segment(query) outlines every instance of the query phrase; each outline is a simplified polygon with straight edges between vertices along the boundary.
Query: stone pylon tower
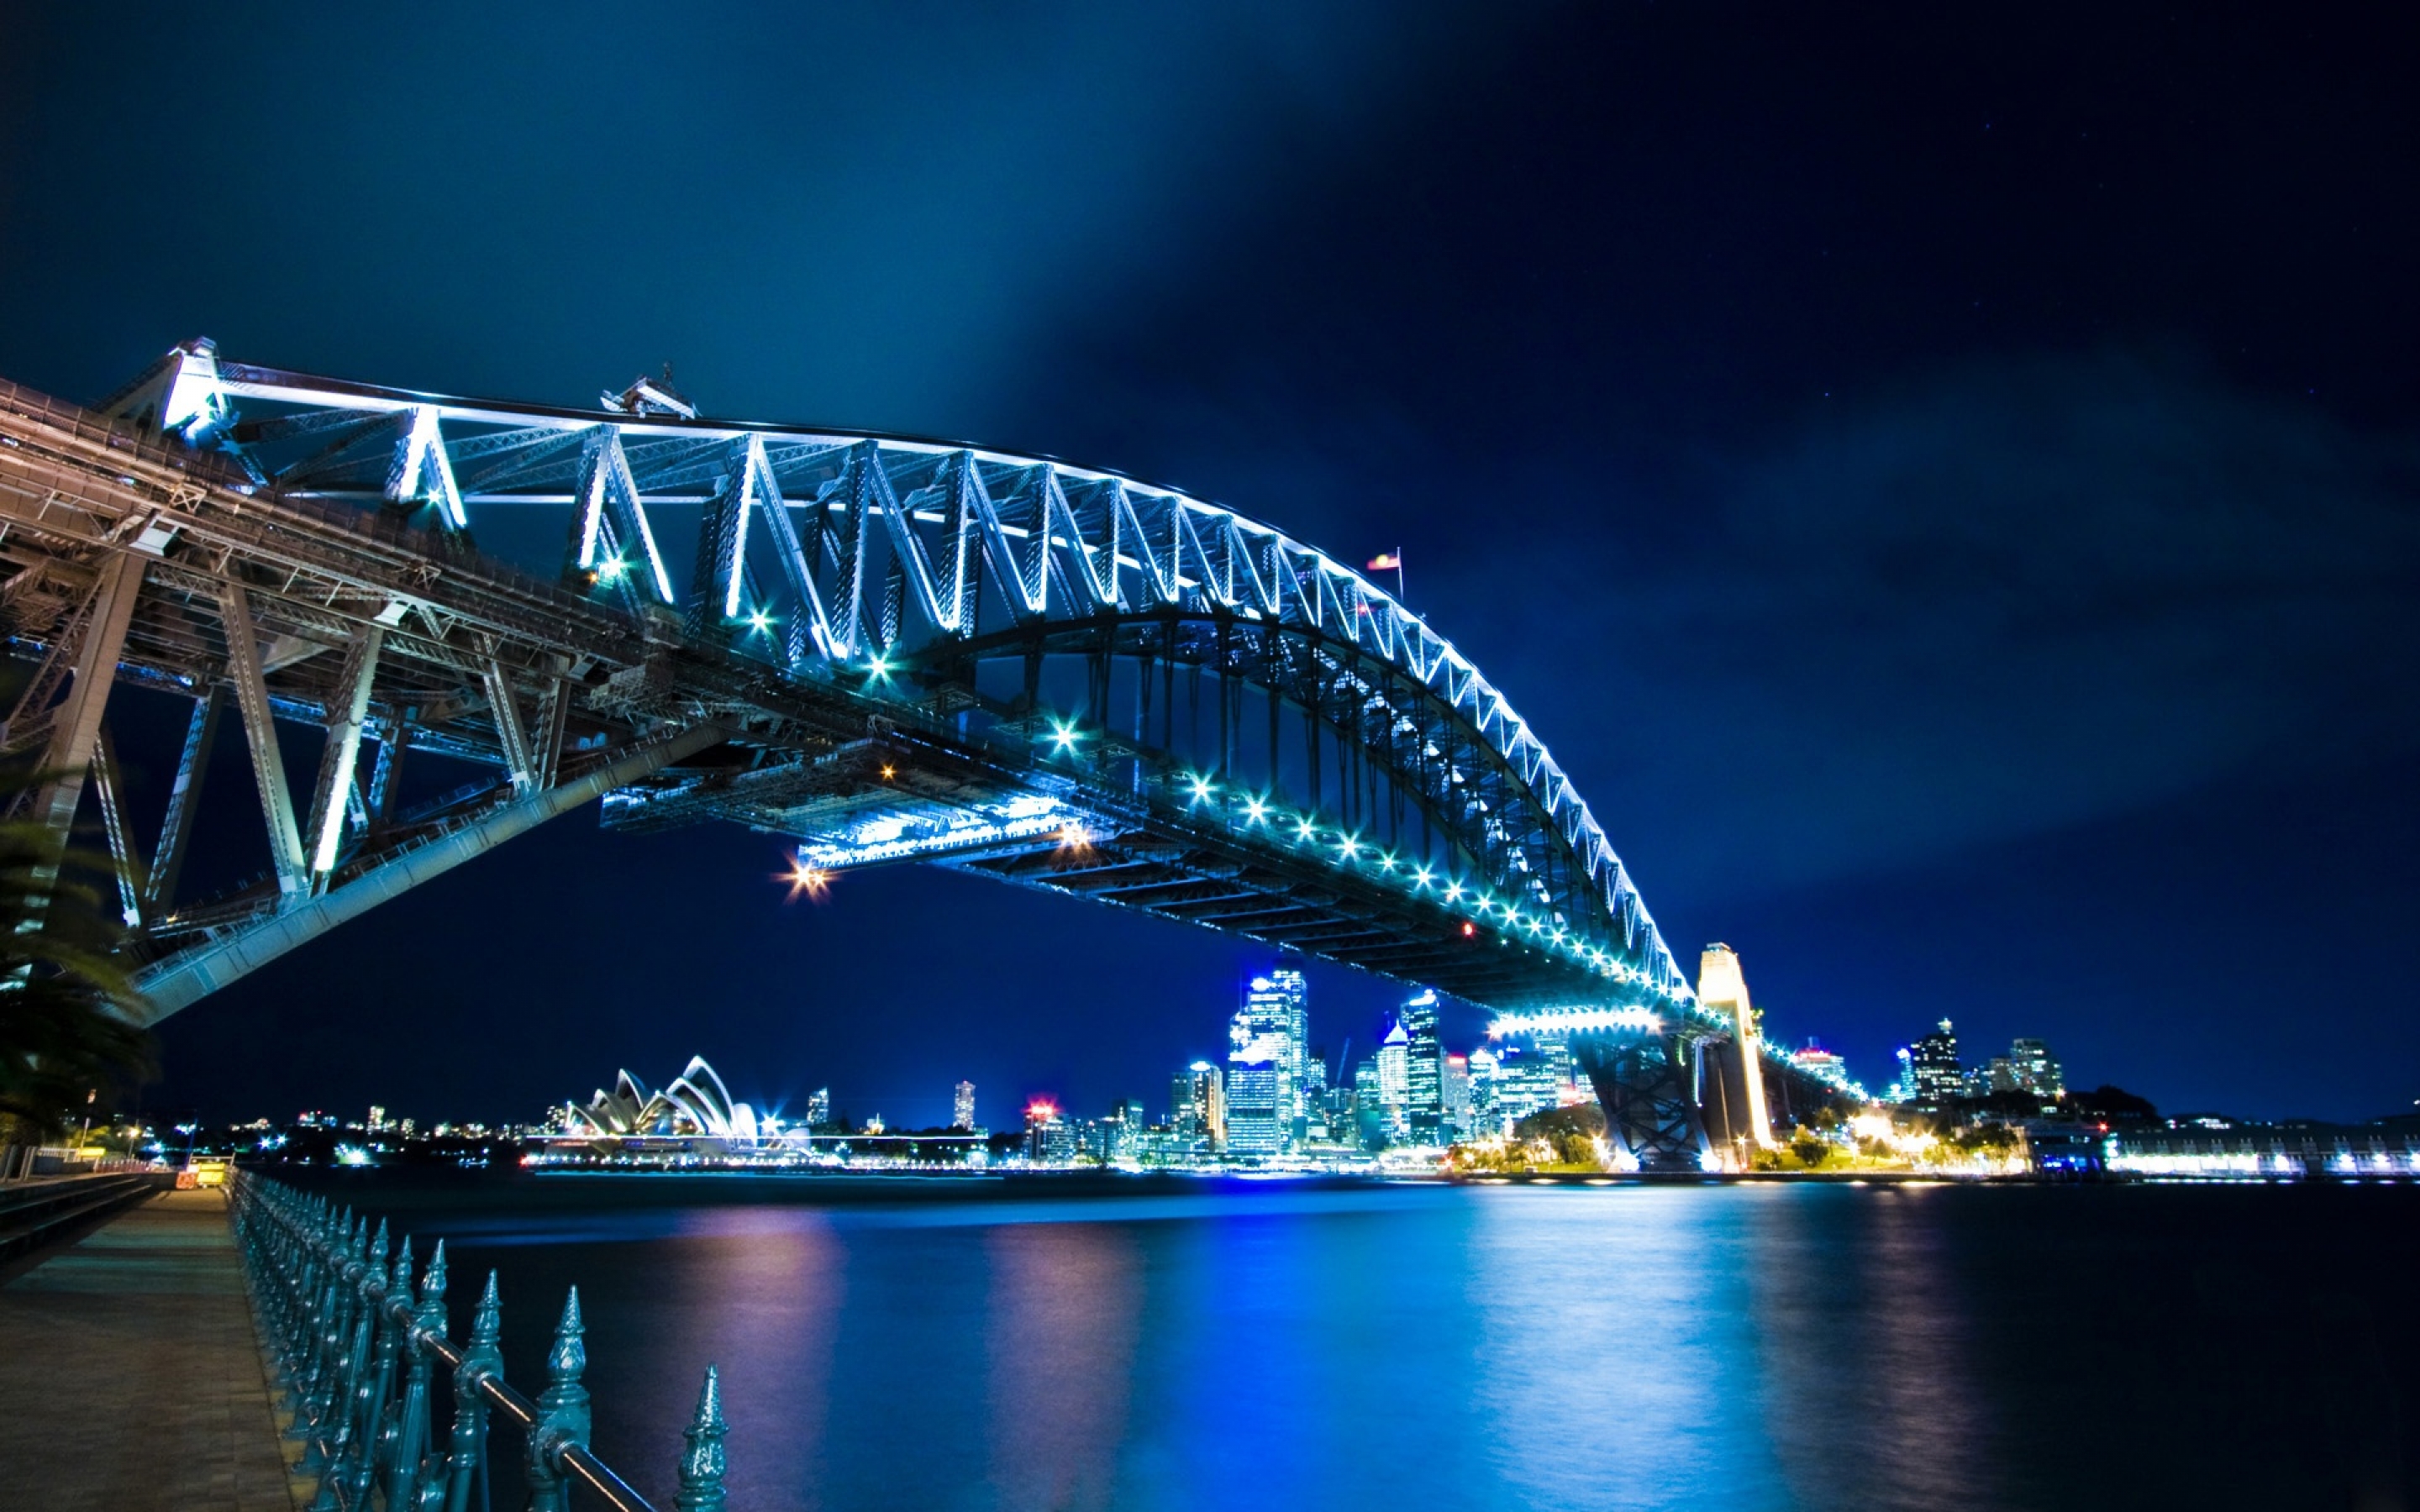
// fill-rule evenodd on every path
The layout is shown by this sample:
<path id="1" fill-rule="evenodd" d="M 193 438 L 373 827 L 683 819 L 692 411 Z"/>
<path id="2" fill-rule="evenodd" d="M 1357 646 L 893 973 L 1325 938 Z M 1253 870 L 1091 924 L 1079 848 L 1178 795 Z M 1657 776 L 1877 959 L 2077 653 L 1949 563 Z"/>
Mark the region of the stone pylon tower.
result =
<path id="1" fill-rule="evenodd" d="M 1734 1136 L 1745 1134 L 1761 1148 L 1774 1145 L 1764 1083 L 1761 1036 L 1736 950 L 1720 942 L 1708 945 L 1702 953 L 1698 995 L 1706 1009 L 1730 1020 L 1733 1026 L 1732 1054 L 1719 1057 L 1739 1095 L 1729 1109 L 1730 1133 Z"/>

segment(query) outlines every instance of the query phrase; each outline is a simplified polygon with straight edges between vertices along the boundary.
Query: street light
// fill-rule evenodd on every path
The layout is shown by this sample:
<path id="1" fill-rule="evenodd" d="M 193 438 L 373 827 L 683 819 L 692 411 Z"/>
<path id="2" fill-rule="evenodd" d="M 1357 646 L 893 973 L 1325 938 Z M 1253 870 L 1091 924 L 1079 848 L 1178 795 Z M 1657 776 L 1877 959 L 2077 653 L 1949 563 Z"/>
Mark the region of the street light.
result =
<path id="1" fill-rule="evenodd" d="M 185 1164 L 189 1168 L 193 1163 L 193 1148 L 194 1136 L 199 1126 L 197 1122 L 184 1122 L 175 1126 L 176 1130 L 186 1136 Z"/>

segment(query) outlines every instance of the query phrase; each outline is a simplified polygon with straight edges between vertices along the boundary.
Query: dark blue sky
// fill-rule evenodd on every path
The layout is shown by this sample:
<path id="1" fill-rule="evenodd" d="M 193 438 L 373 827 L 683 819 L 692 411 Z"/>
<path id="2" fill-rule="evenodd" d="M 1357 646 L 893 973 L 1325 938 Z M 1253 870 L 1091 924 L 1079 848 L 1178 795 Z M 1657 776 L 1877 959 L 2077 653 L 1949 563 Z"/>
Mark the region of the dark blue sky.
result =
<path id="1" fill-rule="evenodd" d="M 577 403 L 667 358 L 710 411 L 976 438 L 1176 482 L 1345 555 L 1403 547 L 1410 597 L 1513 698 L 1586 793 L 1685 963 L 1708 938 L 1737 945 L 1776 1035 L 1821 1034 L 1878 1082 L 1893 1048 L 1945 1014 L 1981 1050 L 2040 1034 L 2084 1082 L 2117 1080 L 2171 1106 L 2357 1117 L 2420 1098 L 2415 764 L 2420 733 L 2420 238 L 2412 43 L 2381 9 L 2120 8 L 1965 13 L 1388 6 L 936 7 L 590 11 L 579 24 L 487 7 L 340 15 L 240 5 L 144 21 L 69 9 L 18 27 L 0 61 L 0 375 L 70 397 L 97 398 L 177 338 L 208 332 L 239 359 L 436 390 Z M 777 1100 L 829 1082 L 845 1106 L 924 1122 L 969 1074 L 998 1122 L 1028 1093 L 1161 1099 L 1169 1068 L 1218 1047 L 1237 974 L 1267 959 L 1214 936 L 923 871 L 849 875 L 820 908 L 782 902 L 778 843 L 734 830 L 611 838 L 582 814 L 421 891 L 170 1022 L 162 1098 L 229 1114 L 382 1102 L 427 1117 L 506 1116 L 704 1051 L 743 1095 Z M 1391 985 L 1317 971 L 1314 1039 L 1365 1038 Z M 223 868 L 251 866 L 240 807 L 219 833 Z"/>

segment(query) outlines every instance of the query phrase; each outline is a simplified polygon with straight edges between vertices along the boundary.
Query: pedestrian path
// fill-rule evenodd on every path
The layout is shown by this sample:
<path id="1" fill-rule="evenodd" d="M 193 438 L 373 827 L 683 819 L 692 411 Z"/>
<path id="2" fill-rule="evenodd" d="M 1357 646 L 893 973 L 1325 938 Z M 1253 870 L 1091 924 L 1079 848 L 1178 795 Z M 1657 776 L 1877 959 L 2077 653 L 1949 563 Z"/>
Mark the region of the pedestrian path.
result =
<path id="1" fill-rule="evenodd" d="M 244 1289 L 223 1191 L 163 1192 L 0 1288 L 0 1503 L 62 1512 L 294 1512 L 305 1498 L 289 1480 L 271 1389 Z"/>

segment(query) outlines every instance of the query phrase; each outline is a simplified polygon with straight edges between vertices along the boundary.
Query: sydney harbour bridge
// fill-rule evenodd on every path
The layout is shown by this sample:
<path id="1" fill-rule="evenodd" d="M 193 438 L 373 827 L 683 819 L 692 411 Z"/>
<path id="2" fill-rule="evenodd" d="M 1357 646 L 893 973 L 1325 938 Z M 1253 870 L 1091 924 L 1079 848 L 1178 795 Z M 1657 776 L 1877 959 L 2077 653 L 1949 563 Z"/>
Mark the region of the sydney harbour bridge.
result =
<path id="1" fill-rule="evenodd" d="M 721 820 L 797 839 L 799 876 L 913 860 L 1197 924 L 1449 993 L 1494 1012 L 1497 1030 L 1569 1034 L 1621 1146 L 1645 1168 L 1689 1168 L 1745 1130 L 1787 1064 L 1762 1049 L 1745 1004 L 1699 999 L 1593 815 L 1528 724 L 1453 644 L 1347 563 L 1233 511 L 1108 472 L 926 440 L 706 419 L 668 384 L 644 380 L 587 409 L 425 394 L 232 363 L 197 340 L 89 409 L 0 382 L 0 610 L 27 677 L 0 731 L 0 750 L 51 775 L 18 802 L 60 837 L 95 810 L 109 844 L 139 985 L 161 1018 L 411 887 L 592 799 L 609 828 L 641 830 Z M 179 895 L 210 749 L 231 717 L 249 753 L 255 801 L 272 859 L 269 876 L 214 898 Z M 133 834 L 105 712 L 113 685 L 184 699 L 191 710 L 161 833 Z M 560 572 L 541 577 L 473 545 L 473 512 L 501 533 L 562 542 Z M 404 803 L 410 763 L 480 775 L 439 797 Z M 281 724 L 318 754 L 289 768 Z"/>

